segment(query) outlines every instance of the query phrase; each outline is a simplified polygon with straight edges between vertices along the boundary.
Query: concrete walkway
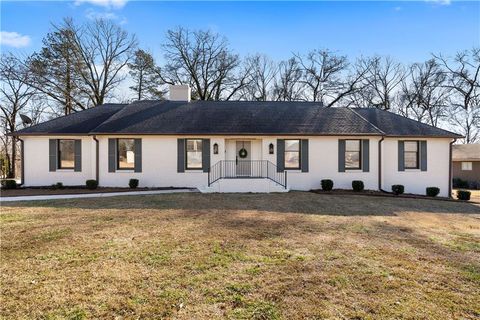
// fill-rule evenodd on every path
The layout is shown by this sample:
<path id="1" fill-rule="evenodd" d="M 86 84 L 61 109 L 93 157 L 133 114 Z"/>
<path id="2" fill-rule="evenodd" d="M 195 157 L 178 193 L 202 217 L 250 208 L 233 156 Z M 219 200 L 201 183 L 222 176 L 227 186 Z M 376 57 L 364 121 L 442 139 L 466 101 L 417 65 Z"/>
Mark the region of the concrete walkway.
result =
<path id="1" fill-rule="evenodd" d="M 64 199 L 88 198 L 105 197 L 125 196 L 138 195 L 153 195 L 160 194 L 179 193 L 198 192 L 198 189 L 172 189 L 170 190 L 163 190 L 141 191 L 112 192 L 106 193 L 98 193 L 76 194 L 52 195 L 23 196 L 11 197 L 4 197 L 0 198 L 0 202 L 25 201 L 51 200 Z"/>

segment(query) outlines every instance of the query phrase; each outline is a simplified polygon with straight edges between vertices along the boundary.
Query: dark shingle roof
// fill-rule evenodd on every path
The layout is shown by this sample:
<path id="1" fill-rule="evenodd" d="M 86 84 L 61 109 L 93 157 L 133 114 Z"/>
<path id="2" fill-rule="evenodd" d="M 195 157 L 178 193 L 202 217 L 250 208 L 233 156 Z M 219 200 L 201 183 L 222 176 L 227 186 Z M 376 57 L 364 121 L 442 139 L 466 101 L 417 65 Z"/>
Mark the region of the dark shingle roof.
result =
<path id="1" fill-rule="evenodd" d="M 480 143 L 476 143 L 476 144 L 453 145 L 452 150 L 452 157 L 454 161 L 466 161 L 470 160 L 475 161 L 480 161 Z"/>
<path id="2" fill-rule="evenodd" d="M 198 134 L 217 134 L 232 135 L 239 134 L 318 135 L 372 135 L 456 137 L 453 133 L 432 127 L 388 112 L 371 109 L 325 108 L 321 104 L 312 102 L 254 102 L 232 101 L 223 102 L 203 101 L 184 102 L 166 101 L 143 101 L 124 105 L 105 105 L 49 121 L 17 132 L 18 135 L 39 134 L 170 134 L 175 135 Z"/>
<path id="3" fill-rule="evenodd" d="M 200 101 L 188 103 L 180 102 L 163 101 L 147 103 L 145 102 L 130 104 L 91 132 L 93 133 L 116 133 L 131 134 L 135 133 L 156 134 L 361 134 L 378 134 L 377 130 L 367 122 L 361 121 L 357 115 L 347 108 L 324 108 L 319 103 L 291 102 L 222 102 Z"/>
<path id="4" fill-rule="evenodd" d="M 371 108 L 354 108 L 353 110 L 363 117 L 367 121 L 376 127 L 387 136 L 409 136 L 414 137 L 421 136 L 444 137 L 460 138 L 462 136 L 452 132 L 431 126 L 387 111 Z"/>
<path id="5" fill-rule="evenodd" d="M 117 112 L 121 110 L 125 105 L 117 104 L 106 104 L 100 106 L 50 120 L 15 132 L 16 135 L 43 134 L 88 134 L 97 127 Z"/>

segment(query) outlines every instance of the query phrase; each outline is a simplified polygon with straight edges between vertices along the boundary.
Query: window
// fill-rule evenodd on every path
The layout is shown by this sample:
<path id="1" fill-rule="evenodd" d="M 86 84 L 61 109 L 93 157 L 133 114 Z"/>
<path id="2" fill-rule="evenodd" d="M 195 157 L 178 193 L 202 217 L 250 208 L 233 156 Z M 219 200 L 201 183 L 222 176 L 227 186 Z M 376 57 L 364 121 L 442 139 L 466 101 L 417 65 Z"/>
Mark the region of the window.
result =
<path id="1" fill-rule="evenodd" d="M 135 167 L 135 158 L 134 147 L 135 143 L 134 139 L 117 139 L 117 169 L 133 170 Z"/>
<path id="2" fill-rule="evenodd" d="M 419 145 L 418 141 L 405 141 L 404 144 L 404 165 L 405 169 L 418 169 L 419 167 Z"/>
<path id="3" fill-rule="evenodd" d="M 186 142 L 186 169 L 202 169 L 202 140 L 200 139 L 188 139 Z"/>
<path id="4" fill-rule="evenodd" d="M 462 162 L 461 165 L 461 170 L 466 171 L 471 171 L 472 169 L 472 162 Z"/>
<path id="5" fill-rule="evenodd" d="M 345 143 L 345 169 L 361 169 L 361 140 L 346 140 Z"/>
<path id="6" fill-rule="evenodd" d="M 75 141 L 73 140 L 58 140 L 58 169 L 74 169 L 75 163 L 75 155 L 74 157 L 75 151 L 74 152 L 75 147 Z"/>
<path id="7" fill-rule="evenodd" d="M 285 140 L 285 169 L 300 169 L 300 140 Z"/>

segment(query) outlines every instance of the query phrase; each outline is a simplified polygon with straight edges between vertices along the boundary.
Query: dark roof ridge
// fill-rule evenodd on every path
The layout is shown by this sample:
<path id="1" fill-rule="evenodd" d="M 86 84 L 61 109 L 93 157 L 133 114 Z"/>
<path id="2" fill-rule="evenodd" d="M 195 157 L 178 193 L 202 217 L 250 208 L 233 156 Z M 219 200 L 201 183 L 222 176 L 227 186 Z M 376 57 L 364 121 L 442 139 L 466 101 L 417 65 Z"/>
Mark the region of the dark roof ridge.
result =
<path id="1" fill-rule="evenodd" d="M 116 112 L 115 112 L 112 114 L 106 119 L 100 123 L 94 128 L 88 131 L 87 135 L 95 135 L 95 133 L 92 133 L 92 132 L 114 116 L 124 108 L 133 103 L 127 103 L 123 104 L 117 103 L 119 104 L 112 104 L 108 103 L 108 104 L 99 105 L 93 108 L 99 107 L 107 105 L 113 105 L 117 106 L 121 105 L 122 107 Z"/>
<path id="2" fill-rule="evenodd" d="M 352 108 L 346 107 L 349 110 L 359 117 L 364 121 L 371 125 L 372 126 L 377 130 L 383 135 L 386 135 L 386 133 L 382 130 L 369 121 L 364 117 L 362 116 Z"/>

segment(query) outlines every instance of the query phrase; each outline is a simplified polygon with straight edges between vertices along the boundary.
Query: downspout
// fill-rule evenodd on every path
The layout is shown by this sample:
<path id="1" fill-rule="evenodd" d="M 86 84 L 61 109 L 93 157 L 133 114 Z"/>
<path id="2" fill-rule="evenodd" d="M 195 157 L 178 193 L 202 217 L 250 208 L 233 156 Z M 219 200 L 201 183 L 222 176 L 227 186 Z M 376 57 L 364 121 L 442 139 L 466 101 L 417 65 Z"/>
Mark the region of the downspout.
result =
<path id="1" fill-rule="evenodd" d="M 25 180 L 24 159 L 24 140 L 20 139 L 22 138 L 17 137 L 17 138 L 20 142 L 21 161 L 21 180 L 19 186 L 21 186 L 24 184 Z"/>
<path id="2" fill-rule="evenodd" d="M 454 139 L 454 140 L 450 142 L 449 147 L 449 178 L 448 189 L 449 193 L 447 197 L 452 198 L 452 174 L 453 168 L 452 153 L 453 145 L 457 140 L 458 139 Z"/>
<path id="3" fill-rule="evenodd" d="M 378 189 L 383 192 L 388 192 L 384 190 L 382 188 L 382 142 L 383 142 L 385 137 L 383 135 L 382 137 L 378 143 Z"/>
<path id="4" fill-rule="evenodd" d="M 93 135 L 93 140 L 95 141 L 96 151 L 95 160 L 96 158 L 95 165 L 95 169 L 96 175 L 95 173 L 97 184 L 100 185 L 99 180 L 99 141 L 96 136 L 97 135 Z"/>

